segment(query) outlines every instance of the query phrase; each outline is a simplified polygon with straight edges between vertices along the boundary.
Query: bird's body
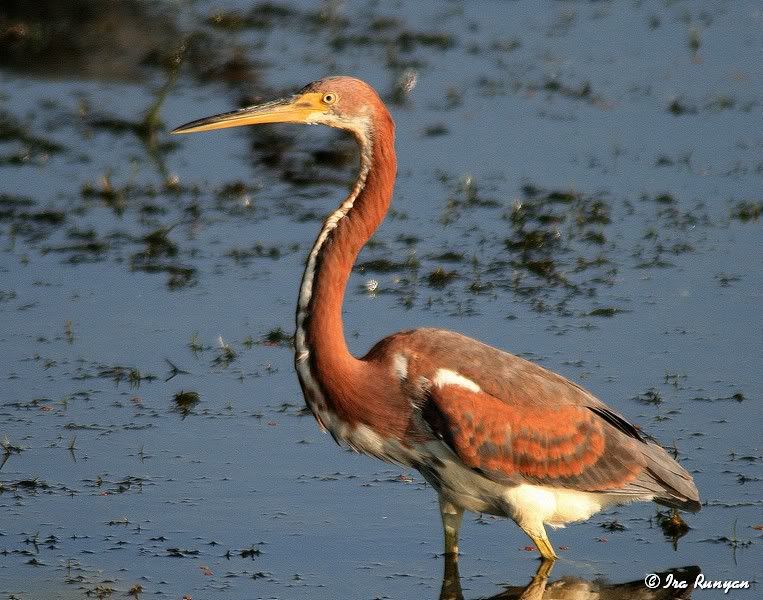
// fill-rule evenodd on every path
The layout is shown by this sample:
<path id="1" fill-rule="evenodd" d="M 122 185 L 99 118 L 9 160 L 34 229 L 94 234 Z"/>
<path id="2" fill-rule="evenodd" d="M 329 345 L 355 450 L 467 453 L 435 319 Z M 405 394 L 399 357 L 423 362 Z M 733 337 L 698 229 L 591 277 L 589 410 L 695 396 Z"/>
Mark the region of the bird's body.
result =
<path id="1" fill-rule="evenodd" d="M 298 298 L 295 341 L 295 364 L 305 399 L 319 423 L 340 443 L 374 457 L 417 469 L 439 494 L 447 554 L 457 552 L 458 531 L 464 509 L 512 518 L 532 539 L 545 559 L 556 557 L 544 528 L 584 520 L 609 505 L 646 499 L 689 510 L 699 510 L 699 496 L 690 475 L 657 444 L 644 438 L 635 427 L 580 386 L 540 366 L 457 333 L 435 329 L 404 330 L 381 340 L 362 358 L 353 357 L 346 346 L 342 323 L 342 305 L 348 278 L 359 251 L 382 222 L 391 201 L 395 177 L 394 122 L 373 88 L 358 79 L 334 76 L 309 85 L 292 98 L 192 122 L 175 131 L 182 133 L 242 125 L 278 122 L 324 124 L 351 132 L 360 145 L 360 171 L 351 193 L 326 220 L 309 255 Z"/>

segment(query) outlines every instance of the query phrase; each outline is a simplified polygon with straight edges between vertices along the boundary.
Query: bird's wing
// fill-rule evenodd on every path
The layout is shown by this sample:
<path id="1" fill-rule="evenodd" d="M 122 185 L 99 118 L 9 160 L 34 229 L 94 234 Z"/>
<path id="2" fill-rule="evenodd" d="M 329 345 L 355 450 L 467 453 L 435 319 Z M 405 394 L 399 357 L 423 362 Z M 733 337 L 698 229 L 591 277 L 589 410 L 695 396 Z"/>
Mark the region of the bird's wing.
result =
<path id="1" fill-rule="evenodd" d="M 653 446 L 621 430 L 630 424 L 618 424 L 615 414 L 611 419 L 598 407 L 590 408 L 577 404 L 560 404 L 552 408 L 547 405 L 512 405 L 481 390 L 475 391 L 455 385 L 431 388 L 421 410 L 422 417 L 434 434 L 447 444 L 465 465 L 496 481 L 517 483 L 524 482 L 595 492 L 615 492 L 619 494 L 646 495 L 664 492 L 664 487 L 647 475 L 648 458 L 643 451 Z"/>
<path id="2" fill-rule="evenodd" d="M 389 336 L 374 347 L 365 359 L 372 360 L 401 353 L 406 358 L 405 381 L 424 421 L 421 433 L 425 438 L 433 434 L 443 440 L 464 464 L 495 480 L 509 483 L 522 481 L 596 492 L 610 492 L 633 497 L 653 497 L 657 502 L 691 511 L 700 510 L 699 496 L 691 476 L 659 445 L 641 434 L 640 430 L 585 389 L 565 378 L 538 365 L 457 333 L 436 329 L 416 329 Z"/>

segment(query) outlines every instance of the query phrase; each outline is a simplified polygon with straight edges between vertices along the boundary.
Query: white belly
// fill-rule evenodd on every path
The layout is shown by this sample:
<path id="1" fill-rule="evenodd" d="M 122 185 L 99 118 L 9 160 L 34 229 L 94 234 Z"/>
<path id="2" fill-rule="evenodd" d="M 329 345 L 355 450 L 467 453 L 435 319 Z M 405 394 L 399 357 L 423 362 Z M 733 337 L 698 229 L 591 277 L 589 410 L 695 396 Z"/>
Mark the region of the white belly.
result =
<path id="1" fill-rule="evenodd" d="M 507 489 L 504 495 L 504 500 L 510 508 L 512 518 L 519 523 L 539 520 L 553 527 L 562 527 L 568 523 L 586 520 L 606 506 L 615 503 L 609 495 L 527 484 L 521 484 Z"/>

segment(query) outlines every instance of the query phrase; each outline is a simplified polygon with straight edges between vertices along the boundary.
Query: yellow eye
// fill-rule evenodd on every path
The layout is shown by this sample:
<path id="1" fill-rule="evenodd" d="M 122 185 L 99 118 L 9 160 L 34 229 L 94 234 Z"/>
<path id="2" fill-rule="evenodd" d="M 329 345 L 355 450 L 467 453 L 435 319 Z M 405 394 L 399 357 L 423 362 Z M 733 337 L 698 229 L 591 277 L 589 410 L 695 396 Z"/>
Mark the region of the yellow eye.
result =
<path id="1" fill-rule="evenodd" d="M 322 99 L 324 104 L 331 105 L 335 103 L 338 99 L 338 98 L 337 94 L 333 93 L 325 93 Z"/>

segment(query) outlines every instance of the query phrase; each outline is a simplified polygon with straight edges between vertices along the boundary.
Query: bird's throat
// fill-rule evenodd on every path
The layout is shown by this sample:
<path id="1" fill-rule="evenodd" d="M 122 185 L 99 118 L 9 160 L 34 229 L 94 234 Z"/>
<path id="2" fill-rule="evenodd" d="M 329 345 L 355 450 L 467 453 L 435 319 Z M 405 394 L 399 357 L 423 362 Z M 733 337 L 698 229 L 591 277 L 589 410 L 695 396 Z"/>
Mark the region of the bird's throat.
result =
<path id="1" fill-rule="evenodd" d="M 326 220 L 309 255 L 300 290 L 296 319 L 295 357 L 297 370 L 308 403 L 324 404 L 341 419 L 352 421 L 358 399 L 352 392 L 353 384 L 361 376 L 360 361 L 350 353 L 345 340 L 342 319 L 342 309 L 345 291 L 353 265 L 359 252 L 383 220 L 391 200 L 396 171 L 393 135 L 374 135 L 372 129 L 366 136 L 355 133 L 361 152 L 359 176 L 349 195 Z M 316 407 L 311 405 L 317 417 Z"/>

